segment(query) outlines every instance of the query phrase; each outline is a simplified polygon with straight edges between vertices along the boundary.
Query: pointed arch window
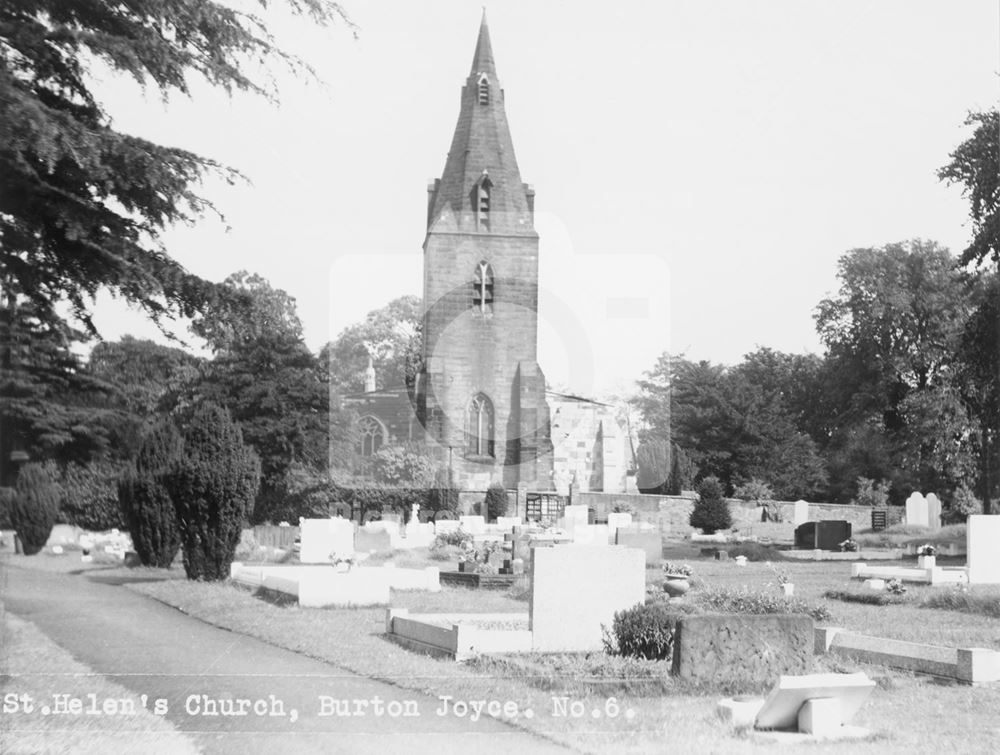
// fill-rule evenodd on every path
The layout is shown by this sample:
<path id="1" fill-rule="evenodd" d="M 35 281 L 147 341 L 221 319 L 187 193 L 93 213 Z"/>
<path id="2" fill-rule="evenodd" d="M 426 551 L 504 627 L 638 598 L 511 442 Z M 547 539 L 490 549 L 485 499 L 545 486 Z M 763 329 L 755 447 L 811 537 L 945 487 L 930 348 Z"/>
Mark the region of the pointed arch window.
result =
<path id="1" fill-rule="evenodd" d="M 469 404 L 467 428 L 468 454 L 475 456 L 494 456 L 494 412 L 492 402 L 485 394 L 480 393 L 475 396 Z"/>
<path id="2" fill-rule="evenodd" d="M 488 314 L 492 313 L 493 305 L 493 295 L 494 279 L 492 267 L 485 261 L 481 261 L 477 266 L 473 286 L 473 305 L 476 310 L 483 314 Z"/>
<path id="3" fill-rule="evenodd" d="M 379 420 L 373 416 L 368 415 L 361 418 L 358 425 L 359 429 L 359 446 L 358 450 L 363 457 L 369 457 L 374 455 L 381 447 L 385 442 L 386 436 L 386 432 L 385 428 Z"/>
<path id="4" fill-rule="evenodd" d="M 488 79 L 485 73 L 481 74 L 478 80 L 478 101 L 480 105 L 488 105 L 489 103 L 490 96 Z"/>
<path id="5" fill-rule="evenodd" d="M 477 227 L 481 229 L 488 229 L 492 202 L 492 192 L 493 184 L 486 170 L 484 170 L 482 175 L 475 185 L 472 194 L 472 204 L 476 219 Z"/>

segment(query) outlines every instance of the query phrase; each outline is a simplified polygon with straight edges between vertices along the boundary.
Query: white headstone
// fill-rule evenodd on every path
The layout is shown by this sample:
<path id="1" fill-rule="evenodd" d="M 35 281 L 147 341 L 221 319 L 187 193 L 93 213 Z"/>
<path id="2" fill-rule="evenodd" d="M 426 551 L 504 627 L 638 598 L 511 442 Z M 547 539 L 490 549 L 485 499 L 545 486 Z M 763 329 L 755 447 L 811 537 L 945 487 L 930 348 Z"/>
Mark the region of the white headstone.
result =
<path id="1" fill-rule="evenodd" d="M 1000 584 L 1000 552 L 997 548 L 997 543 L 1000 543 L 1000 515 L 969 515 L 967 522 L 967 565 L 970 584 Z"/>
<path id="2" fill-rule="evenodd" d="M 940 529 L 941 525 L 941 514 L 942 506 L 938 497 L 934 493 L 930 493 L 926 496 L 926 500 L 928 511 L 928 524 L 931 529 Z"/>
<path id="3" fill-rule="evenodd" d="M 459 520 L 463 529 L 471 534 L 476 535 L 482 534 L 486 532 L 485 519 L 483 516 L 460 516 Z"/>
<path id="4" fill-rule="evenodd" d="M 507 530 L 511 530 L 515 527 L 523 526 L 522 518 L 518 517 L 497 517 L 496 524 L 499 529 Z"/>
<path id="5" fill-rule="evenodd" d="M 627 512 L 612 512 L 608 514 L 608 527 L 613 532 L 620 528 L 627 528 L 632 526 L 632 514 Z"/>
<path id="6" fill-rule="evenodd" d="M 533 637 L 533 649 L 540 652 L 574 651 L 596 651 L 602 648 L 602 625 L 611 628 L 615 613 L 645 602 L 645 556 L 642 550 L 617 546 L 558 546 L 550 548 L 533 548 L 531 587 L 529 605 L 529 624 Z"/>
<path id="7" fill-rule="evenodd" d="M 928 507 L 927 502 L 921 493 L 914 491 L 906 501 L 906 525 L 928 526 Z"/>
<path id="8" fill-rule="evenodd" d="M 559 521 L 559 527 L 570 533 L 572 533 L 577 526 L 586 527 L 589 522 L 589 516 L 588 507 L 583 505 L 568 505 L 564 507 L 563 517 Z"/>
<path id="9" fill-rule="evenodd" d="M 802 524 L 809 521 L 809 503 L 803 500 L 795 501 L 794 507 L 793 522 L 795 526 Z"/>
<path id="10" fill-rule="evenodd" d="M 338 517 L 327 519 L 300 519 L 300 552 L 299 559 L 301 563 L 330 563 L 333 557 L 350 558 L 354 553 L 354 530 L 352 521 Z"/>

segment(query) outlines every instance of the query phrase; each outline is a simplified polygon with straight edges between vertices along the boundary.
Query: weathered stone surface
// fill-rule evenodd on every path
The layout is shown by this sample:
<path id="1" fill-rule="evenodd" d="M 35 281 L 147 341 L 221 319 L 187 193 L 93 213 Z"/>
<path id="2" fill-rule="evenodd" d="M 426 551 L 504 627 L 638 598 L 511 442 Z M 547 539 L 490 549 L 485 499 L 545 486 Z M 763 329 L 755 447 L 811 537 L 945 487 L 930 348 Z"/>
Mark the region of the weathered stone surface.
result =
<path id="1" fill-rule="evenodd" d="M 768 683 L 781 674 L 801 674 L 811 670 L 814 644 L 813 620 L 808 616 L 794 614 L 776 615 L 704 614 L 683 617 L 678 623 L 673 658 L 673 674 L 692 680 L 744 679 L 756 683 Z"/>

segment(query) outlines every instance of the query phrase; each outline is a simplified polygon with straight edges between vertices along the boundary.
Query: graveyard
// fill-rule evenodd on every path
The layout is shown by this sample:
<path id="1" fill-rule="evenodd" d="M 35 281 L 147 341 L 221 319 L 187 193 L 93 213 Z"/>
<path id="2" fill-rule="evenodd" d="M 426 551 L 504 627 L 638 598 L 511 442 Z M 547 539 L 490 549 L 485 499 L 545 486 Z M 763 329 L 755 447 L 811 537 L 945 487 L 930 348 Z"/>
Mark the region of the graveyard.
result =
<path id="1" fill-rule="evenodd" d="M 126 586 L 211 623 L 397 685 L 461 699 L 514 699 L 522 709 L 548 710 L 580 700 L 588 714 L 610 703 L 616 715 L 603 711 L 599 733 L 582 731 L 570 713 L 518 720 L 514 724 L 583 751 L 646 751 L 669 730 L 672 744 L 739 752 L 792 733 L 753 729 L 753 720 L 781 720 L 781 728 L 811 732 L 817 752 L 903 751 L 965 735 L 961 727 L 976 727 L 983 751 L 997 745 L 997 734 L 987 724 L 1000 699 L 1000 579 L 995 578 L 998 558 L 987 545 L 998 517 L 973 516 L 965 526 L 939 528 L 905 521 L 876 531 L 850 530 L 856 551 L 814 549 L 844 535 L 844 523 L 790 522 L 787 539 L 770 541 L 748 534 L 667 536 L 615 514 L 610 523 L 590 524 L 585 512 L 569 507 L 555 527 L 530 527 L 512 519 L 489 524 L 477 516 L 407 527 L 389 520 L 358 527 L 343 519 L 303 521 L 297 529 L 249 531 L 228 583 L 187 582 L 181 569 L 126 568 L 114 555 L 85 562 L 71 543 L 53 544 L 36 557 L 4 556 L 13 566 L 81 572 L 81 576 L 142 576 Z M 672 662 L 607 653 L 608 630 L 618 614 L 647 602 L 678 613 Z M 444 580 L 444 574 L 510 574 L 505 584 L 476 586 Z M 855 702 L 838 710 L 850 720 L 830 728 L 822 702 L 843 694 Z M 689 586 L 680 598 L 667 598 L 663 583 L 681 575 Z M 909 577 L 929 570 L 968 576 L 956 582 Z M 943 705 L 963 712 L 954 720 L 930 722 Z M 931 544 L 939 555 L 929 566 L 920 552 Z M 717 638 L 735 631 L 743 643 Z M 884 578 L 871 576 L 870 569 L 885 569 Z M 895 574 L 904 589 L 890 589 Z"/>

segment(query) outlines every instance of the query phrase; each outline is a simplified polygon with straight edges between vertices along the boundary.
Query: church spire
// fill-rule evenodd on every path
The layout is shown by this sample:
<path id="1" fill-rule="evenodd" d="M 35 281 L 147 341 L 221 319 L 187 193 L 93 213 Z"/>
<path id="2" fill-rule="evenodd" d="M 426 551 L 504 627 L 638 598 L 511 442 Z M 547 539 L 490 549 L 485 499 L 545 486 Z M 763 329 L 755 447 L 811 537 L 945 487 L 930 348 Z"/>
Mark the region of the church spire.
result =
<path id="1" fill-rule="evenodd" d="M 475 75 L 479 73 L 486 73 L 495 77 L 496 72 L 487 20 L 485 6 L 484 8 L 478 38 L 470 74 Z"/>
<path id="2" fill-rule="evenodd" d="M 488 233 L 533 233 L 533 191 L 522 183 L 504 108 L 504 96 L 497 73 L 486 16 L 484 9 L 470 73 L 462 90 L 460 112 L 442 177 L 429 187 L 428 231 Z"/>

